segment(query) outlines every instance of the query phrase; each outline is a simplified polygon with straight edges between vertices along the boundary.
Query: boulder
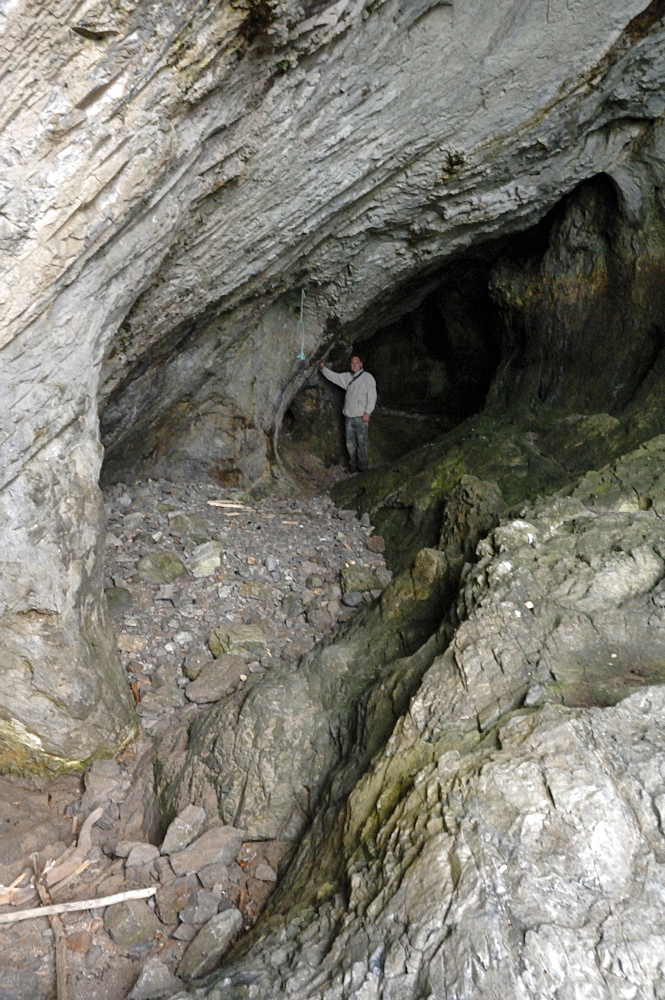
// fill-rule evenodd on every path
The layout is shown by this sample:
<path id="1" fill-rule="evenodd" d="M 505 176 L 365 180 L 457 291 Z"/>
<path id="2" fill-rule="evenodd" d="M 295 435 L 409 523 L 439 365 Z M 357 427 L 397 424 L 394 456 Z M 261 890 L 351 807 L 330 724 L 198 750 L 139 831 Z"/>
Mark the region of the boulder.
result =
<path id="1" fill-rule="evenodd" d="M 238 909 L 232 908 L 218 914 L 205 924 L 188 946 L 178 966 L 178 975 L 186 980 L 198 978 L 212 971 L 218 964 L 242 926 L 242 917 Z"/>

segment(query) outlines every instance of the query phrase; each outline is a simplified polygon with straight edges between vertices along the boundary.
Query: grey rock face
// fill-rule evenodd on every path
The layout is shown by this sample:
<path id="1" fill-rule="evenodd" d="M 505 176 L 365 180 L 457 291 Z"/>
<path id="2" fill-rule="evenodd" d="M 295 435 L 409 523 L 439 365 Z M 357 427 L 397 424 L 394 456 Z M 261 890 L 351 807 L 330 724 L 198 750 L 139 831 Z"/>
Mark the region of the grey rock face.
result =
<path id="1" fill-rule="evenodd" d="M 248 953 L 227 966 L 203 995 L 269 1000 L 278 975 L 284 997 L 338 1000 L 359 997 L 515 997 L 519 1000 L 554 1000 L 561 996 L 658 996 L 665 945 L 660 902 L 664 890 L 665 833 L 660 819 L 665 767 L 665 685 L 647 686 L 662 670 L 660 585 L 665 575 L 659 517 L 665 437 L 582 479 L 573 493 L 525 506 L 520 517 L 503 521 L 479 546 L 480 560 L 466 571 L 457 613 L 460 621 L 447 649 L 433 661 L 403 716 L 335 816 L 330 797 L 317 816 L 282 884 L 273 919 L 267 919 Z M 450 558 L 459 558 L 461 537 L 450 531 Z M 479 496 L 477 481 L 464 483 L 458 495 Z M 524 702 L 536 681 L 540 694 L 530 705 Z"/>
<path id="2" fill-rule="evenodd" d="M 4 170 L 0 239 L 6 259 L 1 384 L 5 412 L 12 413 L 0 454 L 2 719 L 3 768 L 74 766 L 130 740 L 134 724 L 102 606 L 97 395 L 103 366 L 104 437 L 111 473 L 148 457 L 156 470 L 214 471 L 247 485 L 265 473 L 274 430 L 306 374 L 300 372 L 294 314 L 306 259 L 309 288 L 305 351 L 310 359 L 340 325 L 351 333 L 370 315 L 378 327 L 393 306 L 388 293 L 476 242 L 532 225 L 559 197 L 591 174 L 608 171 L 632 211 L 658 157 L 644 157 L 641 175 L 630 155 L 663 110 L 662 43 L 657 7 L 633 0 L 612 7 L 597 0 L 550 10 L 509 0 L 482 9 L 483 31 L 477 31 L 479 5 L 351 1 L 266 4 L 269 43 L 259 37 L 256 5 L 202 5 L 196 0 L 151 8 L 119 3 L 102 35 L 62 29 L 76 18 L 73 2 L 34 16 L 27 0 L 18 0 L 2 14 L 8 72 L 31 61 L 30 103 L 24 104 L 23 87 L 10 88 L 2 147 Z M 256 357 L 267 359 L 264 377 L 256 379 Z M 246 226 L 248 204 L 262 225 Z"/>
<path id="3" fill-rule="evenodd" d="M 211 810 L 217 807 L 223 820 L 241 824 L 250 838 L 293 838 L 302 830 L 324 782 L 350 742 L 360 712 L 365 712 L 372 688 L 380 677 L 388 689 L 404 667 L 401 657 L 415 656 L 411 685 L 440 649 L 440 637 L 431 637 L 440 622 L 448 565 L 443 553 L 423 549 L 411 570 L 404 573 L 385 590 L 379 603 L 348 625 L 335 642 L 324 642 L 302 657 L 296 669 L 291 663 L 276 667 L 249 693 L 236 692 L 220 706 L 207 711 L 192 725 L 186 753 L 181 750 L 182 734 L 165 734 L 160 743 L 158 769 L 162 800 L 174 812 L 185 802 L 197 802 Z M 376 713 L 367 729 L 381 734 L 394 720 L 394 705 L 409 696 L 407 684 L 384 701 L 378 699 L 368 714 Z M 370 752 L 361 738 L 360 755 Z M 235 718 L 232 728 L 226 719 Z"/>

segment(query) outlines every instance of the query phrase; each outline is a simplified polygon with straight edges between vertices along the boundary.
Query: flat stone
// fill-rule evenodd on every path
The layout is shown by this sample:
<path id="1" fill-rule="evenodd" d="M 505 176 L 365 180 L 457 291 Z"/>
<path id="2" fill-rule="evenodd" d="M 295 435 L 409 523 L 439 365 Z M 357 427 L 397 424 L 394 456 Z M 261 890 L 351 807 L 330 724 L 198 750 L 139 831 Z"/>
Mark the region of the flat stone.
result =
<path id="1" fill-rule="evenodd" d="M 162 550 L 142 556 L 138 561 L 137 570 L 141 578 L 153 583 L 168 584 L 186 573 L 186 568 L 180 559 L 172 553 Z"/>
<path id="2" fill-rule="evenodd" d="M 363 603 L 363 594 L 359 592 L 351 592 L 343 594 L 342 602 L 348 607 L 353 608 L 357 607 Z"/>
<path id="3" fill-rule="evenodd" d="M 190 942 L 196 935 L 199 929 L 190 924 L 180 924 L 173 933 L 172 937 L 177 940 Z"/>
<path id="4" fill-rule="evenodd" d="M 233 908 L 218 914 L 205 924 L 187 948 L 178 966 L 178 975 L 185 980 L 198 978 L 212 971 L 221 959 L 236 935 L 240 932 L 243 922 L 240 910 Z"/>
<path id="5" fill-rule="evenodd" d="M 195 680 L 199 675 L 206 664 L 212 662 L 212 656 L 208 650 L 195 650 L 186 655 L 183 666 L 183 672 L 189 680 Z"/>
<path id="6" fill-rule="evenodd" d="M 147 640 L 141 635 L 130 633 L 121 633 L 116 636 L 117 645 L 119 650 L 127 652 L 141 652 L 147 647 Z"/>
<path id="7" fill-rule="evenodd" d="M 171 863 L 176 875 L 183 875 L 193 873 L 208 865 L 219 863 L 225 865 L 231 865 L 235 860 L 243 840 L 243 833 L 231 826 L 220 826 L 206 832 L 183 851 L 176 854 L 171 854 Z"/>
<path id="8" fill-rule="evenodd" d="M 225 625 L 213 631 L 208 641 L 209 647 L 214 656 L 218 657 L 223 653 L 231 653 L 242 657 L 246 660 L 251 660 L 259 658 L 264 655 L 267 649 L 267 642 L 262 629 L 257 625 Z"/>
<path id="9" fill-rule="evenodd" d="M 181 707 L 184 703 L 182 692 L 165 686 L 156 690 L 148 688 L 142 695 L 141 700 L 136 707 L 136 714 L 142 717 L 159 715 L 166 711 Z"/>
<path id="10" fill-rule="evenodd" d="M 306 611 L 307 622 L 315 629 L 322 632 L 329 631 L 333 625 L 333 617 L 327 609 L 315 607 Z"/>
<path id="11" fill-rule="evenodd" d="M 197 546 L 192 552 L 189 564 L 190 570 L 195 578 L 202 578 L 214 575 L 221 565 L 222 561 L 222 547 L 220 543 L 215 541 L 210 541 Z"/>
<path id="12" fill-rule="evenodd" d="M 205 923 L 209 920 L 217 913 L 219 904 L 219 897 L 208 890 L 202 889 L 192 894 L 186 906 L 179 913 L 180 920 L 184 923 L 196 925 Z"/>
<path id="13" fill-rule="evenodd" d="M 182 982 L 170 972 L 166 965 L 157 958 L 153 957 L 145 963 L 133 988 L 129 995 L 127 1000 L 160 1000 L 171 996 L 182 988 Z"/>
<path id="14" fill-rule="evenodd" d="M 140 512 L 134 512 L 124 516 L 122 520 L 123 522 L 123 530 L 127 532 L 131 532 L 136 530 L 141 527 L 145 515 Z"/>
<path id="15" fill-rule="evenodd" d="M 100 803 L 111 800 L 120 795 L 123 787 L 123 771 L 114 759 L 105 760 L 95 761 L 85 775 L 84 780 L 86 796 L 90 803 Z"/>
<path id="16" fill-rule="evenodd" d="M 200 881 L 205 889 L 212 890 L 213 886 L 221 884 L 229 881 L 229 871 L 227 866 L 220 863 L 216 863 L 205 867 L 198 871 L 198 877 Z"/>
<path id="17" fill-rule="evenodd" d="M 172 515 L 169 519 L 169 529 L 171 533 L 175 533 L 181 535 L 185 535 L 196 540 L 203 538 L 211 533 L 209 524 L 206 519 L 199 515 L 180 512 Z"/>
<path id="18" fill-rule="evenodd" d="M 121 902 L 107 907 L 104 916 L 104 927 L 111 938 L 119 947 L 126 948 L 151 943 L 162 929 L 160 921 L 144 900 L 138 899 Z"/>
<path id="19" fill-rule="evenodd" d="M 136 845 L 132 848 L 127 856 L 126 863 L 126 867 L 136 867 L 148 864 L 157 859 L 160 853 L 158 848 L 151 844 L 145 843 L 141 843 Z"/>
<path id="20" fill-rule="evenodd" d="M 281 607 L 283 612 L 287 619 L 294 618 L 303 613 L 304 609 L 304 604 L 300 596 L 295 593 L 290 593 L 283 598 Z"/>
<path id="21" fill-rule="evenodd" d="M 258 880 L 269 882 L 277 882 L 277 874 L 270 866 L 264 863 L 257 865 L 254 876 Z"/>
<path id="22" fill-rule="evenodd" d="M 187 905 L 191 896 L 199 890 L 200 884 L 195 873 L 176 879 L 165 886 L 159 888 L 156 895 L 156 910 L 161 921 L 168 925 L 178 924 L 179 914 Z"/>
<path id="23" fill-rule="evenodd" d="M 162 854 L 168 855 L 184 850 L 199 834 L 206 820 L 206 811 L 201 807 L 190 804 L 171 822 L 167 830 L 161 849 Z"/>
<path id="24" fill-rule="evenodd" d="M 92 942 L 92 934 L 88 931 L 78 931 L 67 935 L 67 945 L 69 949 L 78 954 L 86 954 L 90 949 Z"/>
<path id="25" fill-rule="evenodd" d="M 218 659 L 212 660 L 204 666 L 196 680 L 190 682 L 185 689 L 186 698 L 197 704 L 203 704 L 215 702 L 235 689 L 241 681 L 241 677 L 246 676 L 248 667 L 245 660 L 237 656 L 229 654 L 222 654 Z"/>
<path id="26" fill-rule="evenodd" d="M 127 588 L 120 586 L 105 588 L 105 594 L 109 611 L 112 617 L 116 617 L 125 609 L 129 607 L 133 604 L 133 598 L 131 593 Z"/>
<path id="27" fill-rule="evenodd" d="M 382 583 L 374 571 L 367 567 L 356 564 L 345 566 L 341 573 L 341 584 L 343 593 L 370 591 L 374 589 L 382 589 Z"/>
<path id="28" fill-rule="evenodd" d="M 263 600 L 269 600 L 273 598 L 273 587 L 259 581 L 247 580 L 241 584 L 239 591 L 240 596 L 248 598 Z"/>

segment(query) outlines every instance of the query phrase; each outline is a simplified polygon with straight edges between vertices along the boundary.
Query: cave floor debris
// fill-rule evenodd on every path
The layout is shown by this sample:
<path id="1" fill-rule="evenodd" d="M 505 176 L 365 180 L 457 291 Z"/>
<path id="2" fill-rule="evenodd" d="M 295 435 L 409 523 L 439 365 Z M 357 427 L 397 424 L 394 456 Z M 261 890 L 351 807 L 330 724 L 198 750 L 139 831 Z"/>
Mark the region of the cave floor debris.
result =
<path id="1" fill-rule="evenodd" d="M 179 983 L 172 978 L 190 941 L 214 912 L 239 911 L 244 928 L 252 926 L 273 889 L 290 845 L 280 842 L 243 843 L 233 863 L 176 874 L 171 858 L 148 842 L 158 839 L 151 809 L 149 756 L 153 740 L 167 727 L 186 726 L 210 704 L 238 686 L 255 686 L 279 659 L 294 661 L 376 595 L 391 579 L 367 518 L 336 509 L 326 496 L 310 495 L 252 500 L 241 492 L 207 484 L 148 481 L 127 486 L 120 484 L 106 490 L 107 537 L 106 589 L 123 666 L 136 701 L 141 729 L 140 741 L 113 760 L 96 762 L 83 778 L 69 775 L 50 782 L 0 778 L 0 886 L 19 885 L 25 895 L 33 869 L 32 854 L 42 869 L 74 845 L 84 820 L 101 805 L 103 813 L 93 827 L 85 866 L 60 892 L 53 890 L 53 902 L 91 899 L 155 885 L 157 898 L 63 914 L 70 995 L 80 1000 L 114 1000 L 151 995 L 151 983 Z M 48 1000 L 56 996 L 54 939 L 47 917 L 0 926 L 0 997 L 4 1000 Z M 16 908 L 5 904 L 0 914 Z"/>

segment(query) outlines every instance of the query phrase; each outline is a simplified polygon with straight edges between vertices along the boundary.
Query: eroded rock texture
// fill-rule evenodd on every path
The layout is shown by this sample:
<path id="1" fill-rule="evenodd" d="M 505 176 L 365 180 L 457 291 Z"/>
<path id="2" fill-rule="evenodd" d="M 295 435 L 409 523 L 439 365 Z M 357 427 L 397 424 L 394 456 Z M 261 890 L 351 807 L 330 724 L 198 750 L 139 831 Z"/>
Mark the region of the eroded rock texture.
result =
<path id="1" fill-rule="evenodd" d="M 570 4 L 477 3 L 255 0 L 209 4 L 204 0 L 39 4 L 18 0 L 2 10 L 5 79 L 2 140 L 2 388 L 5 418 L 2 442 L 2 683 L 8 766 L 73 766 L 130 738 L 131 720 L 101 603 L 97 483 L 100 465 L 96 397 L 101 394 L 108 473 L 208 473 L 227 483 L 250 484 L 266 474 L 280 417 L 306 374 L 296 322 L 301 288 L 306 288 L 304 354 L 310 361 L 338 335 L 367 334 L 434 285 L 441 263 L 487 237 L 501 237 L 533 224 L 575 184 L 604 170 L 639 218 L 639 192 L 660 170 L 650 133 L 663 108 L 661 3 Z M 58 677 L 45 692 L 44 675 Z"/>
<path id="2" fill-rule="evenodd" d="M 460 621 L 448 648 L 433 660 L 405 713 L 348 796 L 334 807 L 334 792 L 322 803 L 271 910 L 222 971 L 190 996 L 216 998 L 386 998 L 453 997 L 468 1000 L 505 996 L 526 1000 L 587 996 L 658 996 L 662 990 L 665 940 L 660 912 L 663 890 L 665 763 L 665 687 L 661 684 L 665 647 L 662 588 L 665 571 L 661 531 L 663 438 L 583 480 L 572 495 L 541 501 L 502 523 L 480 544 L 480 561 L 468 568 L 457 612 Z M 648 510 L 640 510 L 639 496 L 652 500 Z"/>

